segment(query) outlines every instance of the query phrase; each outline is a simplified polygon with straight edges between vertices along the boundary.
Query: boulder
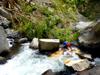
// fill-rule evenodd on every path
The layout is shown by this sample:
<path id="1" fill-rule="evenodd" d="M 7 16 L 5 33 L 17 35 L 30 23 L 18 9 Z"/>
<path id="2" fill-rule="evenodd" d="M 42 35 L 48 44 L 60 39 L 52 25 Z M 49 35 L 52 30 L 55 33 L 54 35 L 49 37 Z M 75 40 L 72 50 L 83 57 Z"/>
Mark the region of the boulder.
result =
<path id="1" fill-rule="evenodd" d="M 15 39 L 20 37 L 20 36 L 19 32 L 12 29 L 8 29 L 10 28 L 6 29 L 5 30 L 7 34 L 7 38 L 11 38 Z"/>
<path id="2" fill-rule="evenodd" d="M 81 31 L 81 35 L 79 37 L 79 42 L 84 45 L 89 45 L 93 44 L 91 45 L 100 43 L 100 20 L 97 21 L 91 24 L 83 30 Z"/>
<path id="3" fill-rule="evenodd" d="M 6 50 L 7 51 L 9 51 L 9 45 L 7 40 L 5 31 L 4 31 L 3 27 L 0 26 L 0 53 Z"/>
<path id="4" fill-rule="evenodd" d="M 60 40 L 58 39 L 39 39 L 39 50 L 42 51 L 54 51 L 59 49 Z"/>
<path id="5" fill-rule="evenodd" d="M 95 65 L 100 66 L 100 58 L 96 58 L 94 59 Z"/>
<path id="6" fill-rule="evenodd" d="M 1 26 L 5 29 L 9 27 L 10 21 L 5 18 L 1 16 L 0 17 L 0 26 Z"/>
<path id="7" fill-rule="evenodd" d="M 76 24 L 74 29 L 77 30 L 81 31 L 88 27 L 89 26 L 94 22 L 92 21 L 88 22 L 90 21 L 86 22 L 87 21 L 81 21 Z"/>
<path id="8" fill-rule="evenodd" d="M 88 70 L 82 71 L 77 73 L 77 75 L 100 75 L 100 65 L 98 66 L 96 66 Z"/>
<path id="9" fill-rule="evenodd" d="M 86 59 L 82 59 L 78 60 L 72 61 L 64 65 L 72 67 L 75 71 L 82 71 L 90 67 L 90 62 Z"/>
<path id="10" fill-rule="evenodd" d="M 22 38 L 17 41 L 20 43 L 24 43 L 28 42 L 28 38 Z"/>
<path id="11" fill-rule="evenodd" d="M 38 38 L 33 38 L 32 42 L 30 44 L 30 48 L 34 48 L 35 49 L 39 48 L 39 43 Z"/>
<path id="12" fill-rule="evenodd" d="M 53 75 L 55 74 L 51 71 L 53 70 L 49 70 L 45 71 L 42 75 Z"/>

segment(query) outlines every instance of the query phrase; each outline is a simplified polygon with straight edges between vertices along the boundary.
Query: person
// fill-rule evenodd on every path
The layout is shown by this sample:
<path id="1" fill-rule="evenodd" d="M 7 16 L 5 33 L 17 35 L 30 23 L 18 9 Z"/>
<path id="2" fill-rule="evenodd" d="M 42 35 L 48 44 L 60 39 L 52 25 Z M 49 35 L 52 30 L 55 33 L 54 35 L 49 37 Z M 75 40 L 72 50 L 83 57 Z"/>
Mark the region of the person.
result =
<path id="1" fill-rule="evenodd" d="M 63 44 L 64 48 L 66 48 L 71 51 L 72 49 L 71 48 L 72 44 L 69 42 L 64 42 Z"/>

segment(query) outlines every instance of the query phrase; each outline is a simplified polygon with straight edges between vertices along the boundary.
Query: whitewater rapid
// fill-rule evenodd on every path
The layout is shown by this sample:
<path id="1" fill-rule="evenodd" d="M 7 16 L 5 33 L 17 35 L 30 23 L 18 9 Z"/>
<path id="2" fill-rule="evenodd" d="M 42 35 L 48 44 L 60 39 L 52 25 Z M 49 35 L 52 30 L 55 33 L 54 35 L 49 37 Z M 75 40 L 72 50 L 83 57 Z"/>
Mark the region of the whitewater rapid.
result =
<path id="1" fill-rule="evenodd" d="M 29 43 L 25 43 L 27 44 L 23 44 L 20 48 L 19 54 L 18 54 L 14 56 L 13 57 L 12 59 L 8 60 L 6 64 L 2 65 L 0 65 L 0 75 L 40 75 L 47 70 L 50 69 L 54 72 L 58 72 L 62 70 L 64 70 L 64 64 L 59 61 L 60 60 L 55 59 L 51 59 L 44 55 L 42 55 L 38 54 L 38 51 L 30 49 L 29 47 Z"/>

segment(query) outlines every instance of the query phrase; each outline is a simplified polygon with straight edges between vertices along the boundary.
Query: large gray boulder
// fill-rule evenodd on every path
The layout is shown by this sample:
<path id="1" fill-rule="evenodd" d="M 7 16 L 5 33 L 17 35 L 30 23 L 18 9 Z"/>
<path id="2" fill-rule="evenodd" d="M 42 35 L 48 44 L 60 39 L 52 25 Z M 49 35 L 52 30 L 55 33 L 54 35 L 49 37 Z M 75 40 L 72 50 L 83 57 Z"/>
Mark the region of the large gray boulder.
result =
<path id="1" fill-rule="evenodd" d="M 9 45 L 7 40 L 5 31 L 4 31 L 3 27 L 0 26 L 0 53 L 4 51 L 9 51 Z"/>
<path id="2" fill-rule="evenodd" d="M 84 45 L 96 44 L 100 43 L 100 20 L 99 20 L 95 22 L 94 22 L 87 27 L 83 30 L 81 31 L 81 35 L 79 37 L 79 42 Z"/>
<path id="3" fill-rule="evenodd" d="M 52 51 L 60 49 L 59 48 L 60 40 L 58 39 L 39 39 L 39 50 L 42 51 Z"/>

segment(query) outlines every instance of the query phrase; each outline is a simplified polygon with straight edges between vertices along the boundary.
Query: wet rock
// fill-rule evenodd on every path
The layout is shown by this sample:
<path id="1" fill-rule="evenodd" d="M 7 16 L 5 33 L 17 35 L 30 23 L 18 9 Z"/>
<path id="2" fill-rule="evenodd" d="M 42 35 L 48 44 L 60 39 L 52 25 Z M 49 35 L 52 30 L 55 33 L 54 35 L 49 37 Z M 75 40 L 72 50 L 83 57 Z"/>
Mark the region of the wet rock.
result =
<path id="1" fill-rule="evenodd" d="M 39 39 L 39 50 L 42 51 L 52 51 L 60 49 L 59 48 L 60 40 L 58 39 Z"/>
<path id="2" fill-rule="evenodd" d="M 35 49 L 39 48 L 39 39 L 37 38 L 33 38 L 32 42 L 30 44 L 30 48 L 35 48 Z"/>
<path id="3" fill-rule="evenodd" d="M 82 71 L 90 67 L 90 62 L 89 61 L 85 59 L 85 60 L 80 61 L 77 63 L 72 65 L 73 69 L 77 71 Z"/>
<path id="4" fill-rule="evenodd" d="M 4 31 L 3 27 L 0 26 L 0 53 L 3 51 L 9 51 L 9 45 L 7 40 L 5 31 Z"/>
<path id="5" fill-rule="evenodd" d="M 12 29 L 9 29 L 9 28 L 5 30 L 7 34 L 7 38 L 11 38 L 15 39 L 20 37 L 20 36 L 19 32 Z"/>
<path id="6" fill-rule="evenodd" d="M 70 66 L 76 71 L 82 71 L 90 67 L 90 62 L 86 59 L 81 59 L 79 60 L 73 61 L 69 63 L 66 64 L 66 66 Z"/>
<path id="7" fill-rule="evenodd" d="M 28 39 L 26 38 L 21 38 L 21 40 L 20 38 L 18 42 L 20 43 L 24 43 L 28 42 Z"/>
<path id="8" fill-rule="evenodd" d="M 14 39 L 11 39 L 7 38 L 10 49 L 14 44 Z"/>
<path id="9" fill-rule="evenodd" d="M 92 57 L 90 54 L 83 53 L 81 52 L 82 53 L 78 53 L 76 54 L 80 56 L 79 57 L 83 59 L 83 58 L 86 59 L 90 59 L 91 61 Z"/>
<path id="10" fill-rule="evenodd" d="M 45 71 L 42 75 L 56 75 L 51 71 L 53 70 L 49 70 Z"/>
<path id="11" fill-rule="evenodd" d="M 94 59 L 95 65 L 99 65 L 100 67 L 100 58 L 96 58 Z"/>
<path id="12" fill-rule="evenodd" d="M 2 64 L 6 63 L 6 58 L 0 56 L 0 64 Z"/>
<path id="13" fill-rule="evenodd" d="M 77 75 L 100 75 L 100 66 L 96 66 L 88 70 L 82 71 L 77 73 Z"/>
<path id="14" fill-rule="evenodd" d="M 1 26 L 5 29 L 9 27 L 10 21 L 9 21 L 5 18 L 1 16 L 0 17 L 0 26 Z"/>
<path id="15" fill-rule="evenodd" d="M 9 19 L 11 19 L 11 14 L 6 11 L 3 7 L 0 7 L 0 15 L 1 15 L 6 18 Z"/>

